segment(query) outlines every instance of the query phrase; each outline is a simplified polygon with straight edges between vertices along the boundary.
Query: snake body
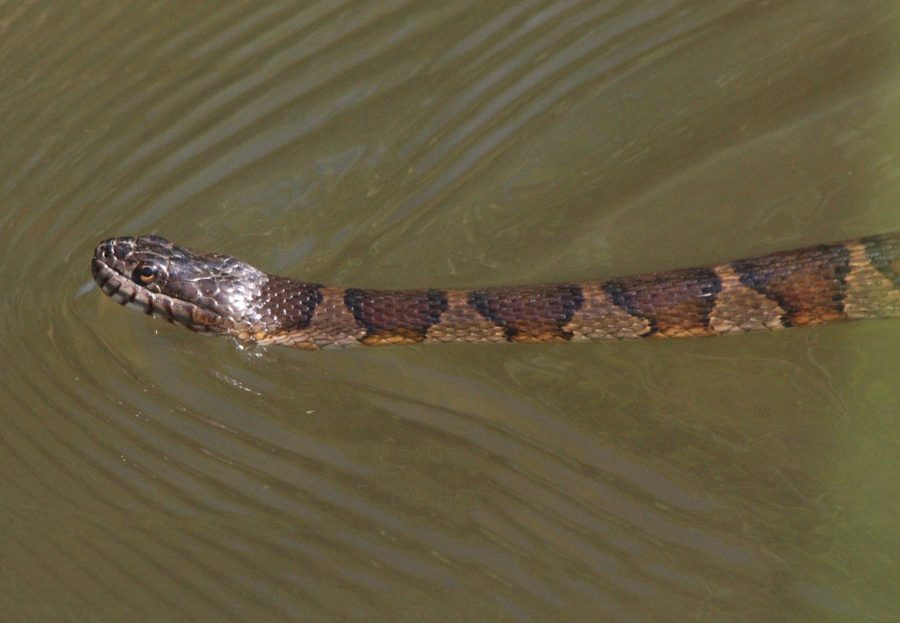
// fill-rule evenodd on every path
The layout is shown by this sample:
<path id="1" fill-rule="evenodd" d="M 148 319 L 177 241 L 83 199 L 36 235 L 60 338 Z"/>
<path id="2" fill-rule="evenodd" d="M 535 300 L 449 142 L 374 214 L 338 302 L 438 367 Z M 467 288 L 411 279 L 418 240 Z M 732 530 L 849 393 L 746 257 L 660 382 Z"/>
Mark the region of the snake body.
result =
<path id="1" fill-rule="evenodd" d="M 101 289 L 115 300 L 196 331 L 233 336 L 241 341 L 316 349 L 356 345 L 376 345 L 448 342 L 569 342 L 649 337 L 693 337 L 818 324 L 841 320 L 900 316 L 900 232 L 770 254 L 708 267 L 682 269 L 600 281 L 467 289 L 379 290 L 326 286 L 268 274 L 227 255 L 197 253 L 156 236 L 112 238 L 99 243 L 92 262 L 92 274 Z"/>

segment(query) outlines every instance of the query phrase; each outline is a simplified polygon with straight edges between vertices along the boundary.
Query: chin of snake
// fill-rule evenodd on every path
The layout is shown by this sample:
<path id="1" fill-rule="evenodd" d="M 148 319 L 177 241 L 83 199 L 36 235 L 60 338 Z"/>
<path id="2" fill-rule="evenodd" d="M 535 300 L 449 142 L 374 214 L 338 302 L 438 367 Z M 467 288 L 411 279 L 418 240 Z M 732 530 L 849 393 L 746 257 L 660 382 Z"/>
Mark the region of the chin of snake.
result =
<path id="1" fill-rule="evenodd" d="M 705 267 L 680 269 L 608 280 L 465 289 L 379 290 L 328 286 L 271 275 L 229 256 L 194 252 L 154 235 L 106 239 L 97 246 L 92 262 L 92 273 L 101 290 L 116 301 L 199 332 L 232 336 L 244 342 L 285 345 L 311 350 L 344 346 L 468 342 L 573 342 L 630 338 L 715 336 L 732 333 L 819 324 L 843 320 L 900 316 L 900 232 L 787 251 Z"/>

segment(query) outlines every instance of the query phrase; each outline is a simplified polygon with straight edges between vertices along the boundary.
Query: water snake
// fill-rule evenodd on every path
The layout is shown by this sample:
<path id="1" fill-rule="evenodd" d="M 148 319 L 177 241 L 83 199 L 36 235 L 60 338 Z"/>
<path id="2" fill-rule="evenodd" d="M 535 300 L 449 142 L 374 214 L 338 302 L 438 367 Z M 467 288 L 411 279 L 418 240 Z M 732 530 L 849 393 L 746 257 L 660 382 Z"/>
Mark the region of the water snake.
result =
<path id="1" fill-rule="evenodd" d="M 377 290 L 328 286 L 271 275 L 227 255 L 197 253 L 154 235 L 106 239 L 97 246 L 92 262 L 92 273 L 101 290 L 118 302 L 200 332 L 229 335 L 243 341 L 316 349 L 345 346 L 453 342 L 559 342 L 651 337 L 692 337 L 817 324 L 841 320 L 900 316 L 900 232 L 770 254 L 708 267 L 680 269 L 601 281 L 464 289 Z"/>

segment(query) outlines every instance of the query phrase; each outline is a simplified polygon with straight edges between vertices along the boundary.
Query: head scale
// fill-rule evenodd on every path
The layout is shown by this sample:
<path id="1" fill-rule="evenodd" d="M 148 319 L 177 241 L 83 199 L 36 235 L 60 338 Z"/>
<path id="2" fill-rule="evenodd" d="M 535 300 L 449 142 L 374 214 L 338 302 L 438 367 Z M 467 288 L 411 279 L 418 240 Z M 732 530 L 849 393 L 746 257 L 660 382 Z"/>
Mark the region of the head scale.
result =
<path id="1" fill-rule="evenodd" d="M 103 291 L 117 302 L 166 319 L 196 331 L 219 333 L 227 333 L 254 322 L 252 300 L 269 278 L 265 273 L 230 256 L 198 253 L 172 243 L 157 235 L 106 239 L 97 246 L 92 262 L 92 275 Z"/>

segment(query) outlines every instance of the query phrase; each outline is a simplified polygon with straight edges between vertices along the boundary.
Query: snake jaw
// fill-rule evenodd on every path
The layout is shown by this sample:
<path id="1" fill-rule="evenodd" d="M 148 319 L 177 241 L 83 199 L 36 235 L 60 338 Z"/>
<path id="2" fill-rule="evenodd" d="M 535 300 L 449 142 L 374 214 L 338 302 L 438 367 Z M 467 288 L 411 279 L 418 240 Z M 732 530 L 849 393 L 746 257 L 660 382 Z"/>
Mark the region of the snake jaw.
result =
<path id="1" fill-rule="evenodd" d="M 193 331 L 207 333 L 220 333 L 224 331 L 219 328 L 224 324 L 221 316 L 191 303 L 159 293 L 152 292 L 148 289 L 135 283 L 101 261 L 95 258 L 92 262 L 92 275 L 102 291 L 119 304 L 185 327 Z"/>

